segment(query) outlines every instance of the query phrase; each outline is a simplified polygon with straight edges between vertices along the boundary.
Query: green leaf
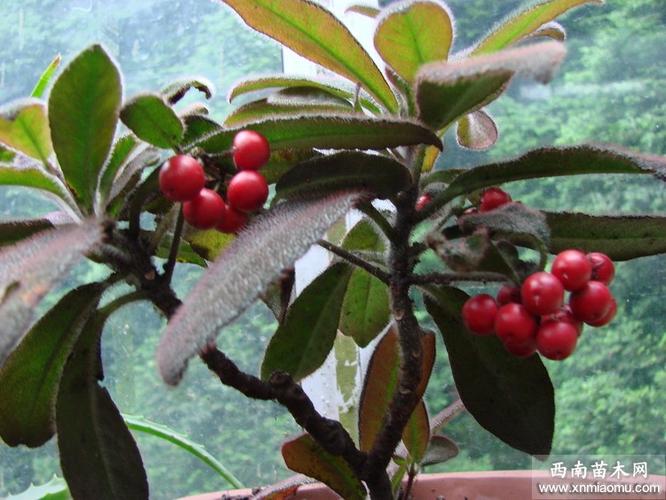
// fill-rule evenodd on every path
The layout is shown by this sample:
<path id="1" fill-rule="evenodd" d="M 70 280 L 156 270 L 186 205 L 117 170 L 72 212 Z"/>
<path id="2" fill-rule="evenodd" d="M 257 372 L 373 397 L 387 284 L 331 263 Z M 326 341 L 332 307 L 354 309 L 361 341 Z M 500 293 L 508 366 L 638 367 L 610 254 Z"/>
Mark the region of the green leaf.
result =
<path id="1" fill-rule="evenodd" d="M 361 451 L 370 451 L 381 428 L 384 418 L 388 413 L 391 401 L 398 387 L 399 370 L 401 360 L 397 328 L 393 324 L 377 345 L 369 363 L 365 377 L 364 385 L 360 401 L 359 418 L 359 442 Z M 427 386 L 435 359 L 435 335 L 431 332 L 424 332 L 421 338 L 423 353 L 423 359 L 421 383 L 416 391 L 419 398 L 423 395 Z"/>
<path id="2" fill-rule="evenodd" d="M 73 497 L 84 499 L 110 500 L 123 499 L 148 499 L 148 484 L 138 448 L 107 390 L 97 383 L 103 378 L 101 362 L 100 339 L 107 314 L 100 312 L 88 321 L 76 343 L 63 372 L 56 404 L 56 418 L 58 445 L 62 470 Z"/>
<path id="3" fill-rule="evenodd" d="M 567 36 L 565 29 L 562 25 L 554 21 L 545 24 L 528 36 L 529 38 L 536 37 L 545 37 L 553 39 L 559 41 L 563 42 L 566 40 Z"/>
<path id="4" fill-rule="evenodd" d="M 120 117 L 124 124 L 129 128 L 142 140 L 159 148 L 168 149 L 176 149 L 184 134 L 184 126 L 179 117 L 160 95 L 152 94 L 144 94 L 136 97 L 125 104 L 120 113 Z"/>
<path id="5" fill-rule="evenodd" d="M 402 437 L 403 442 L 410 455 L 410 461 L 415 464 L 420 463 L 426 452 L 430 438 L 430 423 L 426 406 L 423 399 L 417 406 L 411 416 L 403 432 Z"/>
<path id="6" fill-rule="evenodd" d="M 26 490 L 16 495 L 10 495 L 3 500 L 70 500 L 71 498 L 66 482 L 62 479 L 54 475 L 53 478 L 47 483 L 40 485 L 32 485 Z"/>
<path id="7" fill-rule="evenodd" d="M 551 239 L 549 248 L 552 253 L 557 253 L 569 248 L 577 248 L 587 252 L 592 252 L 596 251 L 605 253 L 612 259 L 616 261 L 623 261 L 640 257 L 666 253 L 666 217 L 659 217 L 639 215 L 607 216 L 595 216 L 579 213 L 546 213 L 546 219 L 551 231 Z"/>
<path id="8" fill-rule="evenodd" d="M 235 488 L 243 488 L 242 484 L 228 469 L 206 450 L 204 446 L 191 440 L 186 436 L 181 434 L 169 427 L 149 420 L 141 416 L 125 415 L 122 416 L 129 429 L 133 431 L 148 434 L 175 445 L 192 455 L 212 469 L 230 485 Z"/>
<path id="9" fill-rule="evenodd" d="M 444 436 L 433 436 L 430 441 L 429 445 L 421 464 L 423 466 L 437 465 L 445 462 L 453 458 L 458 455 L 459 449 L 455 442 Z"/>
<path id="10" fill-rule="evenodd" d="M 176 262 L 193 264 L 202 267 L 208 267 L 205 259 L 201 254 L 198 248 L 196 252 L 184 237 L 179 243 L 179 247 L 176 258 Z M 167 259 L 170 253 L 173 235 L 170 231 L 162 237 L 155 251 L 155 256 L 163 259 Z M 148 237 L 153 236 L 153 233 L 148 233 Z M 226 236 L 221 233 L 217 232 L 222 236 Z"/>
<path id="11" fill-rule="evenodd" d="M 213 95 L 213 86 L 209 81 L 204 78 L 198 78 L 196 79 L 184 79 L 173 83 L 161 90 L 160 94 L 163 96 L 167 103 L 172 105 L 177 103 L 186 95 L 189 90 L 194 89 L 204 94 L 206 99 L 211 99 Z"/>
<path id="12" fill-rule="evenodd" d="M 336 105 L 340 107 L 344 110 L 350 110 L 354 107 L 348 99 L 332 95 L 324 90 L 308 87 L 288 87 L 268 95 L 266 99 L 269 104 L 290 106 L 294 107 L 312 105 Z"/>
<path id="13" fill-rule="evenodd" d="M 34 100 L 23 100 L 0 112 L 0 142 L 18 151 L 47 164 L 53 150 L 45 107 L 42 102 Z"/>
<path id="14" fill-rule="evenodd" d="M 345 9 L 345 13 L 349 13 L 351 12 L 363 15 L 367 17 L 373 18 L 377 17 L 380 13 L 380 9 L 374 7 L 362 5 L 353 5 Z"/>
<path id="15" fill-rule="evenodd" d="M 30 323 L 36 306 L 55 283 L 64 277 L 71 267 L 86 253 L 102 240 L 103 232 L 98 221 L 87 221 L 80 225 L 68 225 L 41 232 L 10 247 L 3 248 L 0 252 L 0 316 L 3 320 L 0 324 L 0 368 L 4 365 L 6 359 L 23 337 Z"/>
<path id="16" fill-rule="evenodd" d="M 65 201 L 68 206 L 71 202 L 71 197 L 65 188 L 56 177 L 49 174 L 39 167 L 33 166 L 28 166 L 24 167 L 4 165 L 0 164 L 0 185 L 6 185 L 21 186 L 36 189 L 42 191 L 50 196 L 54 196 L 58 200 Z"/>
<path id="17" fill-rule="evenodd" d="M 276 185 L 276 200 L 303 196 L 313 192 L 323 193 L 348 188 L 357 188 L 374 194 L 376 198 L 384 199 L 392 197 L 408 186 L 411 181 L 411 175 L 408 169 L 400 163 L 388 157 L 357 152 L 342 152 L 336 154 L 324 156 L 307 160 L 295 166 L 282 176 Z"/>
<path id="18" fill-rule="evenodd" d="M 33 326 L 19 345 L 12 353 L 0 370 L 0 407 L 5 408 L 0 414 L 0 436 L 10 446 L 17 446 L 21 444 L 31 447 L 41 446 L 49 440 L 55 432 L 55 406 L 59 384 L 64 366 L 82 329 L 96 308 L 104 287 L 98 284 L 91 284 L 73 290 L 64 297 Z"/>
<path id="19" fill-rule="evenodd" d="M 461 308 L 469 296 L 456 288 L 441 287 L 431 290 L 425 298 L 426 307 L 442 334 L 447 350 L 456 387 L 466 408 L 479 424 L 512 447 L 533 455 L 546 455 L 550 453 L 554 428 L 555 405 L 553 388 L 547 372 L 539 357 L 535 355 L 525 359 L 518 358 L 507 352 L 497 337 L 481 337 L 468 334 L 461 319 Z"/>
<path id="20" fill-rule="evenodd" d="M 490 55 L 476 56 L 449 62 L 436 62 L 425 65 L 418 72 L 415 85 L 416 89 L 416 101 L 418 106 L 420 119 L 426 124 L 437 130 L 444 129 L 461 117 L 479 109 L 497 98 L 505 89 L 513 76 L 519 74 L 546 83 L 551 79 L 565 55 L 565 48 L 561 42 L 549 41 L 522 47 L 509 49 Z"/>
<path id="21" fill-rule="evenodd" d="M 333 14 L 311 0 L 282 0 L 278 3 L 273 0 L 222 0 L 228 5 L 238 12 L 246 23 L 256 30 L 269 36 L 303 56 L 347 78 L 353 82 L 358 82 L 371 94 L 384 104 L 389 111 L 395 113 L 398 109 L 398 103 L 383 75 L 372 59 L 350 32 Z"/>
<path id="22" fill-rule="evenodd" d="M 431 203 L 431 210 L 435 210 L 458 196 L 480 189 L 513 181 L 546 177 L 592 174 L 651 174 L 662 180 L 666 180 L 666 157 L 643 154 L 615 146 L 582 145 L 573 147 L 557 148 L 546 148 L 534 150 L 516 159 L 494 164 L 484 165 L 470 169 L 457 176 L 444 191 L 435 197 Z M 437 173 L 427 178 L 436 180 Z"/>
<path id="23" fill-rule="evenodd" d="M 386 119 L 374 118 L 359 114 L 342 114 L 338 116 L 314 116 L 273 118 L 262 121 L 246 124 L 244 128 L 249 128 L 264 135 L 269 141 L 273 150 L 318 148 L 323 149 L 380 149 L 419 144 L 429 144 L 442 148 L 441 141 L 433 132 L 414 121 L 396 118 Z M 241 128 L 221 130 L 192 143 L 187 148 L 200 147 L 209 154 L 227 153 L 232 145 L 233 138 Z"/>
<path id="24" fill-rule="evenodd" d="M 189 359 L 197 353 L 210 339 L 215 338 L 219 329 L 233 320 L 253 302 L 257 297 L 285 268 L 289 267 L 325 234 L 326 230 L 345 214 L 365 195 L 361 192 L 344 191 L 316 199 L 288 201 L 281 204 L 253 220 L 246 228 L 207 270 L 171 320 L 158 348 L 158 366 L 164 380 L 171 385 L 177 384 L 181 379 Z"/>
<path id="25" fill-rule="evenodd" d="M 50 229 L 54 227 L 53 223 L 44 217 L 43 219 L 33 219 L 10 221 L 0 223 L 0 247 L 11 245 L 26 238 L 46 229 Z"/>
<path id="26" fill-rule="evenodd" d="M 366 500 L 366 489 L 343 458 L 326 452 L 309 434 L 304 434 L 283 444 L 281 451 L 287 467 L 292 470 L 321 481 L 328 486 L 346 500 Z"/>
<path id="27" fill-rule="evenodd" d="M 331 350 L 336 336 L 342 303 L 353 268 L 348 264 L 340 262 L 330 267 L 305 288 L 288 309 L 285 320 L 280 325 L 268 345 L 261 367 L 261 378 L 267 381 L 275 371 L 283 371 L 289 373 L 297 382 L 312 373 L 323 364 Z"/>
<path id="28" fill-rule="evenodd" d="M 269 76 L 246 80 L 235 85 L 230 91 L 228 97 L 230 103 L 239 96 L 251 92 L 270 89 L 303 88 L 308 88 L 320 90 L 332 96 L 351 102 L 355 98 L 355 93 L 354 89 L 347 89 L 340 86 L 342 82 L 333 80 L 303 78 L 280 74 L 280 75 Z M 360 102 L 366 109 L 378 115 L 381 111 L 377 106 L 362 90 L 360 97 Z"/>
<path id="29" fill-rule="evenodd" d="M 115 143 L 110 157 L 103 169 L 99 182 L 98 190 L 102 199 L 106 199 L 109 195 L 117 175 L 127 163 L 134 152 L 138 150 L 140 145 L 139 141 L 132 135 L 126 135 L 119 138 Z"/>
<path id="30" fill-rule="evenodd" d="M 48 107 L 49 122 L 54 149 L 68 185 L 72 190 L 78 202 L 88 209 L 92 208 L 99 173 L 109 153 L 117 124 L 122 94 L 120 75 L 116 66 L 101 46 L 93 45 L 75 58 L 57 79 L 51 91 Z"/>
<path id="31" fill-rule="evenodd" d="M 529 36 L 560 15 L 571 9 L 587 3 L 603 4 L 603 0 L 550 0 L 541 2 L 511 16 L 503 22 L 486 37 L 474 47 L 472 54 L 487 54 L 503 49 Z"/>
<path id="32" fill-rule="evenodd" d="M 400 4 L 398 9 L 391 11 L 380 19 L 379 23 L 374 36 L 374 45 L 380 55 L 402 78 L 411 83 L 414 79 L 419 68 L 426 63 L 443 60 L 448 58 L 454 35 L 454 29 L 451 14 L 439 3 L 423 0 L 413 0 L 409 2 Z"/>
<path id="33" fill-rule="evenodd" d="M 345 335 L 351 336 L 359 347 L 365 347 L 384 330 L 390 320 L 390 309 L 388 287 L 381 281 L 360 268 L 354 268 L 343 300 L 340 318 L 339 330 Z M 366 251 L 380 254 L 386 251 L 386 242 L 384 238 L 369 221 L 364 219 L 354 226 L 342 243 L 343 248 L 353 251 Z"/>
<path id="34" fill-rule="evenodd" d="M 57 54 L 54 58 L 49 64 L 41 75 L 31 93 L 31 97 L 37 98 L 41 98 L 53 77 L 62 60 L 61 55 Z"/>
<path id="35" fill-rule="evenodd" d="M 239 107 L 227 116 L 224 122 L 225 126 L 230 127 L 239 127 L 246 124 L 272 118 L 288 116 L 330 115 L 338 115 L 341 113 L 353 113 L 352 108 L 345 108 L 339 105 L 329 104 L 325 105 L 317 104 L 306 104 L 297 106 L 285 104 L 270 104 L 266 98 L 258 101 L 254 101 Z"/>
<path id="36" fill-rule="evenodd" d="M 194 115 L 187 115 L 182 117 L 185 127 L 185 131 L 182 140 L 182 144 L 191 144 L 196 142 L 203 138 L 221 130 L 222 126 L 210 118 L 206 116 L 196 114 Z"/>
<path id="37" fill-rule="evenodd" d="M 478 151 L 482 151 L 490 148 L 496 143 L 499 137 L 499 132 L 496 123 L 488 113 L 482 110 L 478 110 L 462 117 L 458 120 L 456 137 L 459 145 L 464 148 Z"/>
<path id="38" fill-rule="evenodd" d="M 12 151 L 8 149 L 1 144 L 0 145 L 0 163 L 11 163 L 15 160 L 16 156 L 16 154 Z"/>

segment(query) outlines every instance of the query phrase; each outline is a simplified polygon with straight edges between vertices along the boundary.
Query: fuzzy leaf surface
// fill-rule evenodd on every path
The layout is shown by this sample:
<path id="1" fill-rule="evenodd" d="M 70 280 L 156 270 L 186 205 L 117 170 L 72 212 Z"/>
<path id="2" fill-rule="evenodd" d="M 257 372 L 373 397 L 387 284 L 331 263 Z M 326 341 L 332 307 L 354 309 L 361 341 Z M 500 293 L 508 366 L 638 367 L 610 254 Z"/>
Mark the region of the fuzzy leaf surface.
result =
<path id="1" fill-rule="evenodd" d="M 158 366 L 163 379 L 171 385 L 177 384 L 182 377 L 188 360 L 203 348 L 207 341 L 216 337 L 219 329 L 233 320 L 250 305 L 267 286 L 277 278 L 282 269 L 289 267 L 341 217 L 355 205 L 365 194 L 357 191 L 344 191 L 317 199 L 288 201 L 279 205 L 267 213 L 256 218 L 234 241 L 207 270 L 171 320 L 160 343 L 157 354 Z"/>
<path id="2" fill-rule="evenodd" d="M 13 166 L 0 164 L 0 185 L 8 185 L 21 186 L 36 189 L 41 191 L 49 196 L 54 196 L 58 200 L 69 202 L 71 197 L 65 188 L 58 179 L 37 166 Z"/>
<path id="3" fill-rule="evenodd" d="M 53 151 L 46 109 L 43 103 L 34 99 L 23 100 L 0 112 L 0 142 L 46 164 Z"/>
<path id="4" fill-rule="evenodd" d="M 60 54 L 57 54 L 54 58 L 45 69 L 40 76 L 31 93 L 31 97 L 37 98 L 41 98 L 44 94 L 55 73 L 60 65 L 62 59 Z"/>
<path id="5" fill-rule="evenodd" d="M 181 100 L 186 95 L 188 91 L 193 89 L 198 91 L 204 95 L 206 99 L 211 99 L 213 95 L 213 85 L 206 79 L 198 78 L 200 79 L 186 79 L 177 81 L 162 89 L 160 93 L 169 104 L 174 104 Z"/>
<path id="6" fill-rule="evenodd" d="M 489 114 L 482 110 L 478 110 L 462 117 L 457 124 L 457 132 L 456 136 L 458 144 L 463 148 L 480 151 L 485 150 L 493 146 L 497 141 L 499 137 L 499 131 L 495 122 Z"/>
<path id="7" fill-rule="evenodd" d="M 251 102 L 241 106 L 228 115 L 224 122 L 225 126 L 230 127 L 238 127 L 246 124 L 277 117 L 291 116 L 324 115 L 328 114 L 335 115 L 342 113 L 353 113 L 352 109 L 348 107 L 344 107 L 338 104 L 303 104 L 299 105 L 270 103 L 266 98 L 260 100 Z"/>
<path id="8" fill-rule="evenodd" d="M 424 466 L 435 465 L 443 463 L 453 458 L 458 455 L 459 449 L 455 442 L 444 436 L 433 436 L 430 441 L 429 445 L 421 464 Z"/>
<path id="9" fill-rule="evenodd" d="M 380 9 L 374 7 L 363 5 L 358 4 L 354 5 L 348 7 L 345 11 L 345 13 L 356 13 L 371 18 L 376 18 L 380 13 Z"/>
<path id="10" fill-rule="evenodd" d="M 153 94 L 144 94 L 136 97 L 125 104 L 120 113 L 121 121 L 142 140 L 156 147 L 165 149 L 170 148 L 176 148 L 184 134 L 184 126 L 179 117 L 160 95 Z"/>
<path id="11" fill-rule="evenodd" d="M 110 194 L 115 179 L 117 175 L 136 151 L 140 149 L 140 143 L 133 135 L 129 134 L 121 137 L 117 140 L 113 146 L 112 152 L 102 172 L 99 182 L 99 191 L 102 198 L 106 198 Z"/>

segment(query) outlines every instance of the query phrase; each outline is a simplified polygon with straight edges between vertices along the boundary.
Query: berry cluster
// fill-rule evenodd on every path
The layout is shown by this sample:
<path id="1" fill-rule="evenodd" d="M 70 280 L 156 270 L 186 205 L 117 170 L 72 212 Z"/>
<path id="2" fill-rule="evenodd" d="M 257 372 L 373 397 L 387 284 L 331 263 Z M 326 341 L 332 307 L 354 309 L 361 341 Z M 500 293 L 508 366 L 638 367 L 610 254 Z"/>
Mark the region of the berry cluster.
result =
<path id="1" fill-rule="evenodd" d="M 464 213 L 466 215 L 472 213 L 483 212 L 487 212 L 500 207 L 512 201 L 511 196 L 499 187 L 490 187 L 482 192 L 478 209 L 475 207 L 468 208 Z M 427 193 L 423 193 L 418 199 L 415 206 L 416 211 L 422 211 L 432 200 L 432 196 Z"/>
<path id="2" fill-rule="evenodd" d="M 574 351 L 584 323 L 598 328 L 611 322 L 617 311 L 617 303 L 608 287 L 614 276 L 614 264 L 608 256 L 597 252 L 586 254 L 578 250 L 571 249 L 562 252 L 556 256 L 550 272 L 538 272 L 531 275 L 525 280 L 520 288 L 506 285 L 500 289 L 496 299 L 486 294 L 477 295 L 467 300 L 462 309 L 462 316 L 466 326 L 471 332 L 480 335 L 496 334 L 509 352 L 520 357 L 527 357 L 537 351 L 546 358 L 557 360 L 565 359 Z M 569 303 L 564 305 L 565 290 L 570 292 Z"/>
<path id="3" fill-rule="evenodd" d="M 259 210 L 268 198 L 268 186 L 266 180 L 257 170 L 267 163 L 270 155 L 270 147 L 266 138 L 257 132 L 245 130 L 235 135 L 233 142 L 233 159 L 238 171 L 231 179 L 226 188 L 227 202 L 217 191 L 205 187 L 206 179 L 203 165 L 194 157 L 182 154 L 172 157 L 162 166 L 159 176 L 160 190 L 167 199 L 176 202 L 183 202 L 183 214 L 188 223 L 199 229 L 209 229 L 216 228 L 221 232 L 234 233 L 240 230 L 247 222 L 247 213 Z"/>

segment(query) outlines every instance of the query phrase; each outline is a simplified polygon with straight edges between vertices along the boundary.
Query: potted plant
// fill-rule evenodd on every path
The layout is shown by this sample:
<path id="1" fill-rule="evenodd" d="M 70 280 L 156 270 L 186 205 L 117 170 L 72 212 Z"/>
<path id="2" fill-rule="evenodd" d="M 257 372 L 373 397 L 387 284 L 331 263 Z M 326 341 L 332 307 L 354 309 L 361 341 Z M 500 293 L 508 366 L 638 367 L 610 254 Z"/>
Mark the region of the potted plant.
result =
<path id="1" fill-rule="evenodd" d="M 613 319 L 617 305 L 610 289 L 615 261 L 662 253 L 665 218 L 542 212 L 513 200 L 500 185 L 517 180 L 588 174 L 635 174 L 664 179 L 666 159 L 613 146 L 583 145 L 533 150 L 518 158 L 468 169 L 432 169 L 442 153 L 442 135 L 453 126 L 461 146 L 474 150 L 490 148 L 498 138 L 497 126 L 484 107 L 501 96 L 516 75 L 547 83 L 565 57 L 564 29 L 553 21 L 557 16 L 590 0 L 547 0 L 515 14 L 469 50 L 450 55 L 454 31 L 452 14 L 442 1 L 414 0 L 384 11 L 357 6 L 351 10 L 378 18 L 374 45 L 386 64 L 383 72 L 333 14 L 309 0 L 224 0 L 248 25 L 355 84 L 282 75 L 243 81 L 233 88 L 231 97 L 260 90 L 272 92 L 237 108 L 220 123 L 208 116 L 204 105 L 177 112 L 173 107 L 193 88 L 211 97 L 205 81 L 186 81 L 123 101 L 120 70 L 99 44 L 76 56 L 55 80 L 46 102 L 40 100 L 55 68 L 48 68 L 30 98 L 8 106 L 0 119 L 0 183 L 36 188 L 54 198 L 62 209 L 39 219 L 12 221 L 1 225 L 0 436 L 9 445 L 41 446 L 56 434 L 63 472 L 73 498 L 148 498 L 148 485 L 137 446 L 102 381 L 100 338 L 106 320 L 124 304 L 149 300 L 169 321 L 156 355 L 161 377 L 169 385 L 181 384 L 189 361 L 198 357 L 223 383 L 250 398 L 278 401 L 306 432 L 281 447 L 285 464 L 300 475 L 260 494 L 290 495 L 311 477 L 345 498 L 408 498 L 421 465 L 451 458 L 458 448 L 438 432 L 463 407 L 487 430 L 514 448 L 539 456 L 549 455 L 554 428 L 554 390 L 540 356 L 561 360 L 573 354 L 583 325 L 602 327 Z M 359 404 L 358 440 L 339 422 L 321 415 L 298 383 L 324 363 L 339 329 L 363 348 L 376 341 Z M 214 344 L 218 333 L 258 299 L 271 305 L 279 325 L 268 346 L 258 375 L 244 372 Z M 422 398 L 435 360 L 435 332 L 424 330 L 415 315 L 421 301 L 442 335 L 461 401 L 430 416 Z M 83 257 L 108 266 L 108 277 L 73 289 L 37 320 L 32 314 L 44 295 Z M 295 298 L 293 264 L 314 244 L 335 255 L 333 263 Z M 174 270 L 180 261 L 206 266 L 206 272 L 187 297 L 177 297 L 173 287 Z M 364 217 L 343 236 L 324 238 L 331 226 L 354 207 Z M 499 296 L 468 296 L 458 284 L 503 283 Z M 438 254 L 441 268 L 430 274 L 415 269 L 426 250 Z M 392 210 L 377 208 L 374 200 L 389 200 Z M 130 132 L 117 134 L 120 120 Z M 548 255 L 556 255 L 548 273 Z"/>

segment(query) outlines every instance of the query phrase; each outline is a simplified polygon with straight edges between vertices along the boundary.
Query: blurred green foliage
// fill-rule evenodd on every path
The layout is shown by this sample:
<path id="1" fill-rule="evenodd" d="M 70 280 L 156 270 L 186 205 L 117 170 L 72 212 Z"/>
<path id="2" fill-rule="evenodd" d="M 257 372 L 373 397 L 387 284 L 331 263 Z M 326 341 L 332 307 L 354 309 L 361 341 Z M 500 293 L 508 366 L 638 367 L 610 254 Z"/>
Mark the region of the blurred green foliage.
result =
<path id="1" fill-rule="evenodd" d="M 211 109 L 218 117 L 229 109 L 223 95 L 232 82 L 250 74 L 277 72 L 281 67 L 281 53 L 277 45 L 243 27 L 234 14 L 217 3 L 204 0 L 112 0 L 5 0 L 0 7 L 0 103 L 27 95 L 41 71 L 58 51 L 66 60 L 93 41 L 103 41 L 115 56 L 125 75 L 125 98 L 144 90 L 157 89 L 184 75 L 204 75 L 219 89 Z M 475 164 L 512 155 L 543 144 L 569 144 L 589 141 L 612 142 L 657 154 L 666 154 L 666 71 L 661 58 L 666 41 L 666 10 L 662 0 L 609 0 L 603 8 L 582 8 L 562 19 L 569 35 L 569 57 L 558 78 L 548 87 L 521 82 L 490 108 L 502 131 L 498 145 L 488 153 L 462 152 L 448 136 L 446 154 L 438 168 Z M 664 454 L 666 420 L 666 316 L 661 298 L 666 287 L 663 256 L 619 264 L 614 290 L 621 306 L 614 324 L 602 330 L 587 328 L 576 355 L 562 363 L 547 362 L 556 387 L 558 409 L 554 453 Z M 147 304 L 134 304 L 115 315 L 105 331 L 103 348 L 107 385 L 121 410 L 168 425 L 200 442 L 247 485 L 256 486 L 287 476 L 279 454 L 279 444 L 298 429 L 277 405 L 247 400 L 215 380 L 202 365 L 194 363 L 179 389 L 167 389 L 157 377 L 153 353 L 164 324 Z M 589 177 L 517 183 L 507 186 L 513 197 L 538 208 L 592 212 L 666 212 L 664 188 L 650 179 Z M 147 469 L 153 498 L 170 498 L 226 487 L 208 468 L 165 443 L 137 434 Z M 462 455 L 436 470 L 511 469 L 529 467 L 530 458 L 507 447 L 482 429 L 467 415 L 456 420 L 446 432 L 460 444 Z M 221 335 L 219 345 L 245 369 L 257 373 L 262 353 L 276 327 L 268 310 L 258 304 Z M 32 482 L 46 482 L 59 468 L 53 442 L 39 450 L 0 448 L 0 496 L 24 490 Z M 457 51 L 469 45 L 521 2 L 486 0 L 448 0 L 457 20 Z M 55 209 L 50 203 L 17 188 L 1 188 L 0 217 L 33 217 Z M 444 349 L 440 342 L 436 370 L 426 396 L 432 414 L 440 410 L 455 397 Z M 103 276 L 107 272 L 96 265 L 79 266 L 62 289 Z M 196 267 L 184 265 L 177 270 L 178 293 L 185 294 L 200 274 Z M 425 258 L 423 268 L 436 267 L 435 258 Z"/>

